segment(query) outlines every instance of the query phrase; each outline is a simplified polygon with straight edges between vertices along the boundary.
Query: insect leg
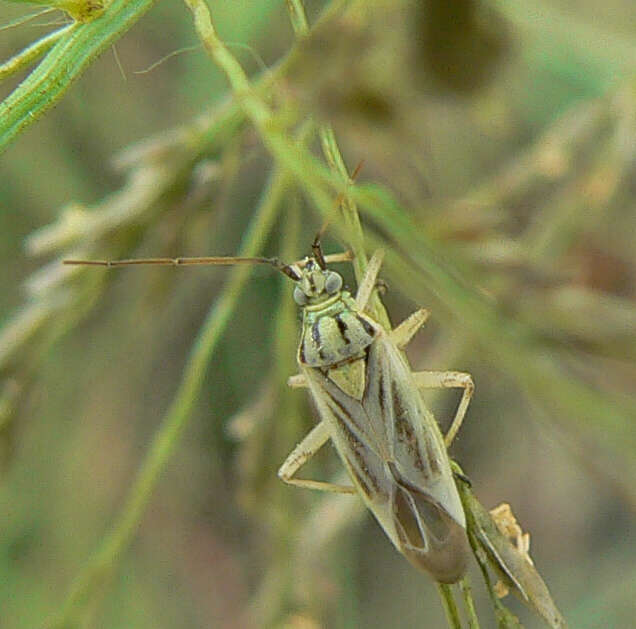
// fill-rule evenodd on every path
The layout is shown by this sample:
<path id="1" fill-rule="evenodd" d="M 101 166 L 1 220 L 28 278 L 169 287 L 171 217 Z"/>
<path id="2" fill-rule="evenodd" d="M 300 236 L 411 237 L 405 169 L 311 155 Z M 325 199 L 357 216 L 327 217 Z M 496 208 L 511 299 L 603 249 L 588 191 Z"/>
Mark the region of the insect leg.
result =
<path id="1" fill-rule="evenodd" d="M 355 299 L 358 310 L 363 311 L 367 305 L 373 291 L 376 285 L 377 278 L 384 256 L 384 252 L 381 250 L 377 250 L 373 255 L 368 265 L 364 276 L 359 284 L 357 293 Z"/>
<path id="2" fill-rule="evenodd" d="M 326 264 L 331 264 L 336 263 L 349 262 L 353 260 L 353 256 L 351 252 L 347 250 L 339 253 L 330 254 L 322 256 Z M 302 269 L 307 265 L 308 258 L 296 261 L 292 264 Z"/>
<path id="3" fill-rule="evenodd" d="M 389 333 L 391 339 L 400 349 L 404 349 L 416 332 L 424 325 L 430 314 L 429 310 L 423 309 L 419 309 L 412 314 Z"/>
<path id="4" fill-rule="evenodd" d="M 300 487 L 336 493 L 354 494 L 358 491 L 352 486 L 333 484 L 328 482 L 293 478 L 295 474 L 328 440 L 330 436 L 327 425 L 323 422 L 319 422 L 294 449 L 289 455 L 278 471 L 278 475 L 280 479 L 287 483 Z"/>
<path id="5" fill-rule="evenodd" d="M 469 403 L 474 391 L 474 385 L 471 374 L 453 371 L 422 371 L 413 374 L 418 388 L 462 388 L 463 392 L 462 397 L 456 411 L 455 416 L 449 429 L 445 437 L 445 443 L 447 447 L 452 443 L 463 421 Z"/>
<path id="6" fill-rule="evenodd" d="M 292 388 L 304 388 L 308 387 L 306 377 L 302 374 L 295 374 L 297 375 L 290 376 L 287 381 L 287 385 Z"/>
<path id="7" fill-rule="evenodd" d="M 330 254 L 324 256 L 324 259 L 327 264 L 337 263 L 344 262 L 350 262 L 353 258 L 351 251 L 345 251 L 340 253 Z"/>

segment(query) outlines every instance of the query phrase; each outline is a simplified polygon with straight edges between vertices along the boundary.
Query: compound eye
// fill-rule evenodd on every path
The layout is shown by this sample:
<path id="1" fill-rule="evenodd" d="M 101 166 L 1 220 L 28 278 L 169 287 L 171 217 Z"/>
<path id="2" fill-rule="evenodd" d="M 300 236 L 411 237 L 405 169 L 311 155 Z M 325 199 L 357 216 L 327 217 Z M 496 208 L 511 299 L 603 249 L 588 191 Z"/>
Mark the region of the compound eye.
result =
<path id="1" fill-rule="evenodd" d="M 303 306 L 308 303 L 308 298 L 306 294 L 302 290 L 299 286 L 294 287 L 293 296 L 294 300 L 298 305 Z"/>
<path id="2" fill-rule="evenodd" d="M 325 291 L 329 294 L 334 294 L 338 292 L 341 288 L 343 283 L 343 279 L 338 273 L 334 272 L 330 272 L 326 274 L 325 283 Z"/>

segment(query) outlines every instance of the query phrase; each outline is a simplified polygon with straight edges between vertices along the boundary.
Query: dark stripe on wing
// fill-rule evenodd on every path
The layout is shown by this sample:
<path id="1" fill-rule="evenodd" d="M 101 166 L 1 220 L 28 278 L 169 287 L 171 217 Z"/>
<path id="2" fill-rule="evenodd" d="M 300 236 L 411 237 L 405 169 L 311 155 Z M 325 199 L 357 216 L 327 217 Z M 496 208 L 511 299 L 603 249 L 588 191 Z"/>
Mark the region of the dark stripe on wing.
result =
<path id="1" fill-rule="evenodd" d="M 397 439 L 404 444 L 415 467 L 427 477 L 429 472 L 429 467 L 425 465 L 420 449 L 416 433 L 412 422 L 414 418 L 409 417 L 409 413 L 403 404 L 399 389 L 394 379 L 391 384 L 392 401 L 394 412 L 394 422 Z"/>
<path id="2" fill-rule="evenodd" d="M 346 463 L 347 463 L 349 472 L 354 476 L 354 480 L 358 486 L 369 500 L 373 500 L 377 495 L 379 487 L 377 481 L 373 480 L 372 483 L 375 488 L 374 492 L 363 476 L 359 474 L 355 464 L 347 457 Z M 371 477 L 367 478 L 371 481 Z"/>
<path id="3" fill-rule="evenodd" d="M 440 462 L 438 454 L 433 446 L 432 440 L 426 440 L 426 450 L 429 467 L 431 474 L 433 477 L 441 475 L 441 471 Z"/>
<path id="4" fill-rule="evenodd" d="M 385 397 L 386 393 L 384 383 L 385 385 L 385 379 L 384 370 L 380 364 L 378 371 L 377 388 L 377 394 L 379 407 L 383 417 L 386 417 L 386 401 Z"/>
<path id="5" fill-rule="evenodd" d="M 335 410 L 333 414 L 338 424 L 339 429 L 346 439 L 349 445 L 349 451 L 355 458 L 355 464 L 350 457 L 345 457 L 351 469 L 353 474 L 365 491 L 366 495 L 371 499 L 375 496 L 381 495 L 386 497 L 378 481 L 370 472 L 364 458 L 366 451 L 369 455 L 376 456 L 360 440 L 348 424 L 338 412 Z M 330 402 L 334 401 L 338 405 L 340 404 L 331 397 Z"/>

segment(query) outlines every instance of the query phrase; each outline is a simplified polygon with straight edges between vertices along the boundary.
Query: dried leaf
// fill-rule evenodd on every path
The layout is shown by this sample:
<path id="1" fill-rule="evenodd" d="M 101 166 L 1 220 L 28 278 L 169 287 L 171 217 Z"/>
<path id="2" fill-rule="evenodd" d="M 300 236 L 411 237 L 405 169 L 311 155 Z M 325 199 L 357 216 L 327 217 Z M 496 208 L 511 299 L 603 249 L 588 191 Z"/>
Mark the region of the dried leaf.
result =
<path id="1" fill-rule="evenodd" d="M 489 512 L 479 503 L 466 483 L 459 482 L 458 487 L 467 516 L 469 528 L 487 555 L 490 563 L 508 586 L 534 611 L 543 618 L 547 625 L 553 629 L 566 629 L 567 623 L 557 608 L 546 585 L 529 559 L 524 548 L 527 542 L 521 541 L 522 548 L 519 550 L 501 530 Z M 523 537 L 514 517 L 507 522 L 509 530 L 515 534 L 519 533 L 521 540 L 528 539 Z"/>

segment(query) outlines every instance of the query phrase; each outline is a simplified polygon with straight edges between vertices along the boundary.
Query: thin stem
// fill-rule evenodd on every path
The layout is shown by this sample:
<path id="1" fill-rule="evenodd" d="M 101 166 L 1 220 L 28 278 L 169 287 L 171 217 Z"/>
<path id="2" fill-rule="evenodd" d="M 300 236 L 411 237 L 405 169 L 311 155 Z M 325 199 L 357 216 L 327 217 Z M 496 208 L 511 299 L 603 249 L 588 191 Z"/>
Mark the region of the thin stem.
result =
<path id="1" fill-rule="evenodd" d="M 233 270 L 223 293 L 212 307 L 201 329 L 184 370 L 184 375 L 175 397 L 152 442 L 122 509 L 110 533 L 106 535 L 98 549 L 77 578 L 59 614 L 49 625 L 52 629 L 67 629 L 76 625 L 87 612 L 89 605 L 103 587 L 113 572 L 124 551 L 131 541 L 162 472 L 190 419 L 192 410 L 201 389 L 208 364 L 251 271 L 251 267 L 240 266 Z M 266 240 L 275 218 L 282 198 L 290 184 L 289 175 L 279 170 L 274 173 L 247 231 L 240 251 L 243 256 L 252 256 L 261 249 Z"/>
<path id="2" fill-rule="evenodd" d="M 251 87 L 247 76 L 242 68 L 219 37 L 212 23 L 210 13 L 204 0 L 183 0 L 193 13 L 195 28 L 206 49 L 214 61 L 226 75 L 238 101 L 246 115 L 256 127 L 265 145 L 282 167 L 288 169 L 303 185 L 321 211 L 328 216 L 332 213 L 333 205 L 328 186 L 336 187 L 339 193 L 343 185 L 334 177 L 307 151 L 300 152 L 282 130 L 272 111 Z"/>
<path id="3" fill-rule="evenodd" d="M 53 48 L 37 67 L 29 75 L 0 105 L 0 153 L 4 150 L 15 136 L 58 102 L 72 83 L 100 53 L 131 27 L 153 4 L 155 0 L 113 0 L 100 16 L 63 33 Z"/>
<path id="4" fill-rule="evenodd" d="M 72 23 L 61 28 L 39 39 L 20 52 L 9 59 L 0 65 L 0 81 L 18 72 L 29 65 L 45 53 L 62 37 L 68 34 L 78 27 L 78 23 Z"/>
<path id="5" fill-rule="evenodd" d="M 270 122 L 273 117 L 271 112 L 268 108 L 253 92 L 248 78 L 240 64 L 219 38 L 213 25 L 208 7 L 203 0 L 184 0 L 193 15 L 195 28 L 206 49 L 215 62 L 223 69 L 246 113 L 259 128 Z"/>
<path id="6" fill-rule="evenodd" d="M 446 614 L 448 625 L 451 629 L 462 629 L 461 622 L 458 609 L 452 593 L 452 589 L 450 585 L 438 583 L 438 589 Z"/>
<path id="7" fill-rule="evenodd" d="M 467 613 L 469 629 L 480 629 L 480 627 L 474 602 L 472 594 L 472 590 L 468 576 L 466 575 L 460 580 L 459 585 L 462 592 L 463 598 Z"/>
<path id="8" fill-rule="evenodd" d="M 294 31 L 297 36 L 305 36 L 309 31 L 309 27 L 303 5 L 301 0 L 287 0 L 286 2 L 292 25 Z"/>
<path id="9" fill-rule="evenodd" d="M 488 570 L 488 559 L 476 536 L 477 525 L 474 514 L 470 508 L 469 502 L 464 499 L 464 495 L 461 493 L 467 521 L 468 539 L 479 567 L 491 601 L 496 619 L 498 629 L 523 629 L 519 620 L 504 607 L 496 593 L 495 588 Z"/>
<path id="10" fill-rule="evenodd" d="M 319 127 L 319 134 L 323 153 L 331 170 L 338 175 L 346 187 L 343 197 L 342 204 L 344 223 L 348 241 L 354 256 L 353 266 L 356 278 L 359 283 L 365 273 L 368 260 L 364 246 L 364 238 L 357 206 L 347 191 L 353 184 L 352 180 L 339 147 L 332 126 L 324 124 Z M 287 5 L 293 29 L 298 38 L 308 35 L 309 27 L 302 0 L 287 0 Z M 374 291 L 370 305 L 370 310 L 382 325 L 390 328 L 390 322 L 383 304 Z"/>
<path id="11" fill-rule="evenodd" d="M 342 207 L 343 211 L 344 225 L 354 257 L 353 265 L 356 278 L 359 283 L 364 275 L 368 261 L 364 245 L 364 236 L 356 203 L 348 193 L 354 183 L 351 178 L 341 153 L 332 127 L 328 125 L 322 125 L 319 131 L 323 153 L 331 169 L 341 177 L 347 188 L 343 195 Z M 370 301 L 370 306 L 369 310 L 385 328 L 390 329 L 390 321 L 385 308 L 375 290 Z"/>

